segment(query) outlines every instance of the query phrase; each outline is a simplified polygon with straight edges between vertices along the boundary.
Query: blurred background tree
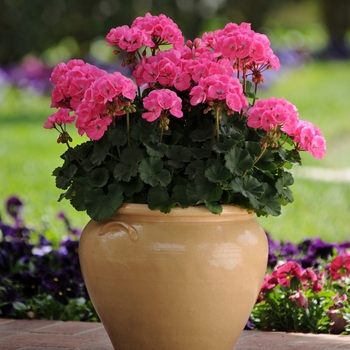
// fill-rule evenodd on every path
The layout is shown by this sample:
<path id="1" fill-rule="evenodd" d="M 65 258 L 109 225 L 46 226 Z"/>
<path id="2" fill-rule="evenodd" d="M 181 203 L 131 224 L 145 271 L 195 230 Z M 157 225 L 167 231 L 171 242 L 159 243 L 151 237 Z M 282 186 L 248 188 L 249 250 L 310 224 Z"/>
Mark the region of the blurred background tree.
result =
<path id="1" fill-rule="evenodd" d="M 198 0 L 129 0 L 126 5 L 126 0 L 0 0 L 0 64 L 4 65 L 19 61 L 24 55 L 31 53 L 38 56 L 47 50 L 60 44 L 61 51 L 55 51 L 55 55 L 58 61 L 61 55 L 68 54 L 64 50 L 75 56 L 84 57 L 89 51 L 91 42 L 99 37 L 104 39 L 110 28 L 125 24 L 130 25 L 136 16 L 141 16 L 148 12 L 155 14 L 163 13 L 172 18 L 179 26 L 189 40 L 201 34 L 204 29 L 209 30 L 219 28 L 231 21 L 239 23 L 243 21 L 252 23 L 253 29 L 263 31 L 268 20 L 273 21 L 277 11 L 288 6 L 304 3 L 311 3 L 319 5 L 330 37 L 330 46 L 346 46 L 346 32 L 349 26 L 350 0 Z"/>
<path id="2" fill-rule="evenodd" d="M 350 50 L 347 43 L 347 32 L 350 27 L 350 0 L 320 0 L 321 14 L 327 30 L 329 39 L 328 44 L 324 51 L 320 53 L 322 58 L 350 58 Z"/>

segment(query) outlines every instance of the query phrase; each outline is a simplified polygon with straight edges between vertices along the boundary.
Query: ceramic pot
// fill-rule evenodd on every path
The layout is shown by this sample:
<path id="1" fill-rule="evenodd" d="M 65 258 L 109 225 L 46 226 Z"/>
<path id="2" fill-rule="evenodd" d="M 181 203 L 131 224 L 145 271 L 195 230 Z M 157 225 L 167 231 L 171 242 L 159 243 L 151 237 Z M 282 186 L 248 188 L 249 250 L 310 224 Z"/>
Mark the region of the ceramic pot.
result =
<path id="1" fill-rule="evenodd" d="M 211 214 L 205 207 L 175 208 L 168 214 L 149 210 L 146 204 L 127 204 L 117 211 L 114 217 L 109 220 L 101 222 L 90 221 L 82 232 L 79 248 L 79 254 L 83 276 L 92 302 L 116 350 L 232 350 L 240 335 L 248 319 L 261 287 L 266 268 L 268 251 L 267 239 L 264 231 L 256 220 L 254 215 L 234 206 L 225 206 L 221 215 Z"/>

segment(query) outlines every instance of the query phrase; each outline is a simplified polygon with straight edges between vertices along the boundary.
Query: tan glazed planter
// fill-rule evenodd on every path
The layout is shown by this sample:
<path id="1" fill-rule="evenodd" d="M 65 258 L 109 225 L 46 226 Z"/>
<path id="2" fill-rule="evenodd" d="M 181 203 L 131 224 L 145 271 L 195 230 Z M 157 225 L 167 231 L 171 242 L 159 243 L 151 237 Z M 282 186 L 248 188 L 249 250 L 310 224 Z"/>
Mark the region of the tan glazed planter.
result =
<path id="1" fill-rule="evenodd" d="M 266 235 L 252 214 L 248 214 L 245 210 L 232 206 L 225 206 L 221 215 L 211 214 L 205 207 L 191 207 L 187 209 L 175 208 L 168 214 L 149 210 L 146 204 L 128 204 L 119 209 L 112 219 L 102 222 L 89 221 L 82 234 L 79 247 L 79 253 L 83 276 L 91 299 L 115 349 L 124 350 L 232 350 L 244 327 L 258 295 L 266 269 L 268 250 Z"/>

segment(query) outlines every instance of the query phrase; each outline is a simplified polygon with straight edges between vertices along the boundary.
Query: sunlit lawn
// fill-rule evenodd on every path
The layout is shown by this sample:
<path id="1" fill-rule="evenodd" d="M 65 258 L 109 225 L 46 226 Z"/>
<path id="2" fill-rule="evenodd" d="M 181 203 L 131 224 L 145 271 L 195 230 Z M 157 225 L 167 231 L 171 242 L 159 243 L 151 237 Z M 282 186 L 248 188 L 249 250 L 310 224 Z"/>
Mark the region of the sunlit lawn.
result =
<path id="1" fill-rule="evenodd" d="M 71 220 L 74 226 L 81 227 L 89 220 L 84 213 L 78 213 L 70 207 L 69 202 L 56 202 L 60 192 L 55 187 L 51 172 L 60 162 L 59 156 L 64 150 L 64 146 L 56 143 L 57 133 L 52 130 L 43 130 L 42 125 L 46 117 L 51 114 L 49 98 L 18 94 L 2 91 L 0 110 L 0 162 L 1 166 L 0 177 L 1 189 L 0 194 L 1 208 L 3 213 L 3 202 L 9 195 L 18 195 L 25 203 L 25 214 L 28 224 L 37 227 L 48 227 L 57 234 L 61 234 L 61 223 L 54 218 L 59 211 L 64 211 Z M 349 83 L 347 79 L 350 75 L 350 62 L 310 63 L 304 67 L 291 70 L 284 70 L 270 90 L 260 95 L 283 97 L 297 105 L 301 118 L 309 120 L 321 128 L 327 140 L 328 154 L 322 161 L 314 160 L 305 154 L 304 165 L 337 168 L 350 168 L 350 96 Z M 281 216 L 276 218 L 259 219 L 262 224 L 274 237 L 297 242 L 306 237 L 319 236 L 328 241 L 342 241 L 350 238 L 348 226 L 350 210 L 350 184 L 307 180 L 296 178 L 296 183 L 292 186 L 295 198 L 295 203 L 285 207 Z"/>

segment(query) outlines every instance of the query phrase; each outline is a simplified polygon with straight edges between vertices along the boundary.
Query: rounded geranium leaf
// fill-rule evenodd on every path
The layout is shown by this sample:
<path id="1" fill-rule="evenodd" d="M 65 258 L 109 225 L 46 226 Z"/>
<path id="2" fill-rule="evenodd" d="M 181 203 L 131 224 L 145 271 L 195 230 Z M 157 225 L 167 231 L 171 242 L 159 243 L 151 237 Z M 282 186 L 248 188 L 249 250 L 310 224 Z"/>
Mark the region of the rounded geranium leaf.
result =
<path id="1" fill-rule="evenodd" d="M 93 152 L 91 158 L 90 158 L 92 163 L 96 165 L 100 165 L 105 159 L 109 151 L 110 147 L 110 143 L 109 143 L 107 138 L 103 138 L 93 143 Z"/>
<path id="2" fill-rule="evenodd" d="M 87 213 L 93 220 L 97 221 L 101 221 L 110 218 L 123 203 L 123 192 L 121 186 L 117 184 L 113 184 L 108 186 L 108 191 L 106 195 L 102 189 L 88 190 L 85 196 L 85 205 Z"/>
<path id="3" fill-rule="evenodd" d="M 253 159 L 250 155 L 248 151 L 245 150 L 238 147 L 234 147 L 225 155 L 226 165 L 226 166 L 230 171 L 232 173 L 240 176 L 241 175 L 247 170 L 251 169 L 253 165 Z"/>
<path id="4" fill-rule="evenodd" d="M 133 147 L 127 147 L 123 152 L 121 156 L 121 162 L 116 165 L 114 169 L 113 174 L 116 180 L 130 181 L 131 177 L 135 176 L 137 173 L 138 166 L 143 157 L 142 152 L 139 148 Z"/>
<path id="5" fill-rule="evenodd" d="M 218 203 L 216 202 L 206 202 L 205 200 L 205 206 L 209 209 L 212 214 L 221 214 L 222 210 L 222 206 Z"/>
<path id="6" fill-rule="evenodd" d="M 230 178 L 231 174 L 230 171 L 221 164 L 220 163 L 216 163 L 211 166 L 205 171 L 205 175 L 208 180 L 212 182 L 217 182 L 222 183 L 226 181 Z"/>
<path id="7" fill-rule="evenodd" d="M 167 186 L 171 180 L 171 176 L 168 170 L 163 169 L 163 163 L 161 159 L 154 157 L 143 159 L 140 163 L 139 168 L 140 176 L 143 181 L 148 184 L 154 187 L 158 185 Z"/>
<path id="8" fill-rule="evenodd" d="M 104 186 L 107 183 L 109 176 L 108 170 L 104 168 L 97 168 L 88 173 L 87 180 L 88 182 L 91 186 L 100 188 Z"/>
<path id="9" fill-rule="evenodd" d="M 210 182 L 204 175 L 195 177 L 195 184 L 197 193 L 200 198 L 208 202 L 212 202 L 220 200 L 223 191 L 220 185 L 216 183 L 211 182 Z"/>
<path id="10" fill-rule="evenodd" d="M 263 195 L 264 191 L 264 187 L 262 185 L 257 179 L 252 176 L 248 175 L 243 178 L 236 178 L 231 182 L 231 186 L 233 190 L 234 191 L 240 193 L 245 197 L 249 199 L 254 199 L 259 198 Z"/>
<path id="11" fill-rule="evenodd" d="M 164 187 L 159 185 L 151 188 L 148 193 L 147 199 L 149 208 L 152 210 L 158 209 L 162 212 L 167 213 L 169 213 L 176 203 L 172 198 L 170 198 L 166 187 Z"/>
<path id="12" fill-rule="evenodd" d="M 174 145 L 169 147 L 168 152 L 167 150 L 166 155 L 169 159 L 168 164 L 173 167 L 175 168 L 179 168 L 183 167 L 184 163 L 190 161 L 191 157 L 192 154 L 190 149 L 182 146 L 176 145 Z"/>
<path id="13" fill-rule="evenodd" d="M 64 168 L 56 168 L 54 172 L 53 173 L 56 177 L 56 186 L 61 189 L 67 189 L 71 182 L 78 169 L 74 164 L 70 164 L 70 165 Z"/>

